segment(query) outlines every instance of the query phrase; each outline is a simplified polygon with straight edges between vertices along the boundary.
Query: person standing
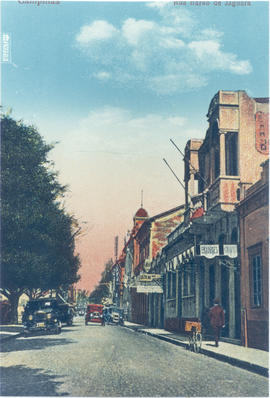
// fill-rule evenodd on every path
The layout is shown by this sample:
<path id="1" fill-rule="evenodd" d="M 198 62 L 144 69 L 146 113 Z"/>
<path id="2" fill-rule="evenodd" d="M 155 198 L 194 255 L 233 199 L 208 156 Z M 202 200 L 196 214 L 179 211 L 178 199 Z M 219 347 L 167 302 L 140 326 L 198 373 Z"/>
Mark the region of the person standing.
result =
<path id="1" fill-rule="evenodd" d="M 215 344 L 216 348 L 218 346 L 220 335 L 221 328 L 224 326 L 225 322 L 224 310 L 223 309 L 219 303 L 219 299 L 217 297 L 214 301 L 214 306 L 211 308 L 209 313 L 210 323 L 214 332 Z"/>

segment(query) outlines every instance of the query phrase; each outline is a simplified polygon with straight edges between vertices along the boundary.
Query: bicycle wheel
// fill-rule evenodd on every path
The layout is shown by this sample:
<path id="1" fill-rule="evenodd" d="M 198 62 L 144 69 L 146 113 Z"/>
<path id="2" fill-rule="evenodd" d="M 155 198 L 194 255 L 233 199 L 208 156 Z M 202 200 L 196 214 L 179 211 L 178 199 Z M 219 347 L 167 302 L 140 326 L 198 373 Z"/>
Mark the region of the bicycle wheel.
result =
<path id="1" fill-rule="evenodd" d="M 194 349 L 194 345 L 193 336 L 190 335 L 188 338 L 188 346 L 189 350 Z"/>
<path id="2" fill-rule="evenodd" d="M 201 351 L 202 341 L 202 337 L 201 333 L 196 333 L 195 337 L 194 350 L 197 353 Z"/>

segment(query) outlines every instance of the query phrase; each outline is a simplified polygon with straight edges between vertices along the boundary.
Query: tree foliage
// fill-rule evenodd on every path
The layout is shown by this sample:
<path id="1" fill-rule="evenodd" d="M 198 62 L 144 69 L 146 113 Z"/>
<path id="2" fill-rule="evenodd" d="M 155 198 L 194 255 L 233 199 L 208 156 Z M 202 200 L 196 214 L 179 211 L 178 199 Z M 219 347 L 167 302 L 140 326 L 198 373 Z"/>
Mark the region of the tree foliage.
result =
<path id="1" fill-rule="evenodd" d="M 77 299 L 77 306 L 80 307 L 84 307 L 88 304 L 89 300 L 89 295 L 88 291 L 84 289 L 80 289 L 78 292 Z"/>
<path id="2" fill-rule="evenodd" d="M 110 283 L 112 280 L 112 275 L 111 270 L 113 263 L 112 259 L 108 260 L 104 267 L 104 270 L 101 275 L 101 279 L 99 283 L 92 292 L 89 297 L 89 301 L 93 303 L 101 303 L 103 298 L 109 298 L 111 293 L 109 287 Z"/>
<path id="3" fill-rule="evenodd" d="M 74 254 L 75 242 L 74 228 L 78 228 L 76 220 L 66 212 L 61 204 L 66 188 L 58 182 L 57 177 L 47 156 L 53 146 L 46 144 L 36 129 L 18 122 L 7 116 L 1 117 L 2 143 L 1 167 L 2 229 L 2 249 L 1 288 L 6 295 L 19 294 L 24 291 L 31 289 L 48 290 L 70 285 L 78 280 L 77 274 L 80 264 L 79 257 Z"/>

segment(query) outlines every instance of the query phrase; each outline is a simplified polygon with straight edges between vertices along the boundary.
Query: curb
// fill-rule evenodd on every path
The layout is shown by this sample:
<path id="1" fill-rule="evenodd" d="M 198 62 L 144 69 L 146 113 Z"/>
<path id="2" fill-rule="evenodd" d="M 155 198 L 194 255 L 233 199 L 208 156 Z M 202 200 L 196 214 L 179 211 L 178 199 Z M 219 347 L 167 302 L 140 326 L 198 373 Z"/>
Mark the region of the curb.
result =
<path id="1" fill-rule="evenodd" d="M 20 332 L 9 336 L 1 337 L 0 335 L 0 342 L 8 341 L 9 340 L 19 337 L 23 335 L 23 332 Z"/>
<path id="2" fill-rule="evenodd" d="M 226 356 L 222 354 L 210 351 L 206 349 L 202 348 L 200 353 L 205 355 L 230 364 L 233 366 L 239 367 L 252 372 L 268 378 L 268 368 L 263 367 L 259 365 L 254 364 L 239 359 Z M 173 344 L 179 346 L 187 348 L 188 343 L 181 341 L 165 336 L 152 333 L 147 331 L 125 326 L 126 328 L 131 329 L 137 332 L 142 333 Z"/>

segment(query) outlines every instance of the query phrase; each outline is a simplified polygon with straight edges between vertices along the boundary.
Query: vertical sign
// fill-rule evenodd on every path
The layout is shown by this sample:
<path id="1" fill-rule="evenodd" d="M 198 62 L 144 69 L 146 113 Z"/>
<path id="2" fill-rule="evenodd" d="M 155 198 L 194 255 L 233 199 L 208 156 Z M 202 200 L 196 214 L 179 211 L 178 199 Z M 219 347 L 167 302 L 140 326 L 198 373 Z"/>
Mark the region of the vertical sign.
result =
<path id="1" fill-rule="evenodd" d="M 269 127 L 268 122 L 269 124 L 268 118 L 268 114 L 266 114 L 262 112 L 257 112 L 256 115 L 256 132 L 255 130 L 256 138 L 256 150 L 261 153 L 265 155 L 269 155 Z"/>

